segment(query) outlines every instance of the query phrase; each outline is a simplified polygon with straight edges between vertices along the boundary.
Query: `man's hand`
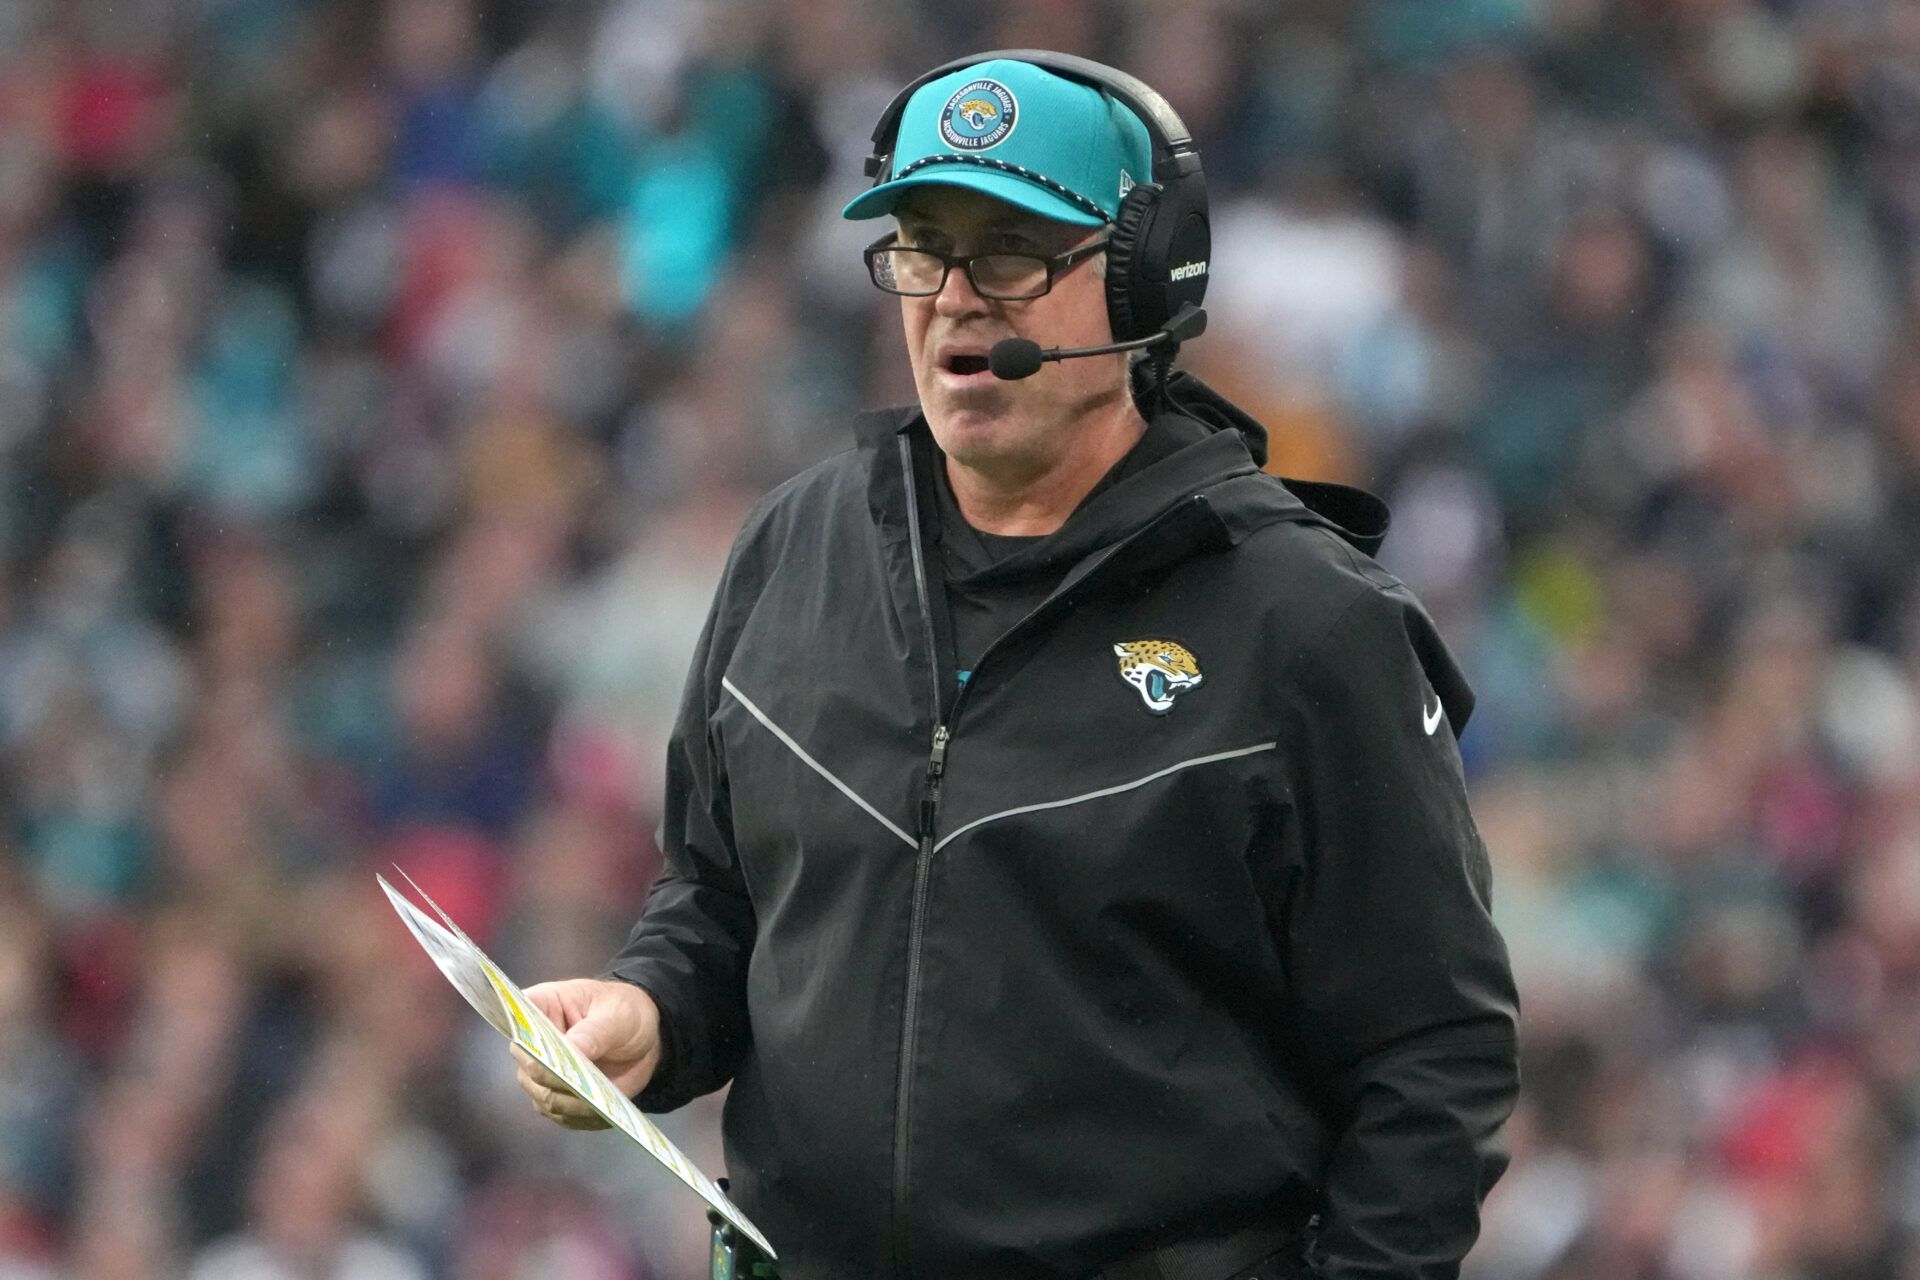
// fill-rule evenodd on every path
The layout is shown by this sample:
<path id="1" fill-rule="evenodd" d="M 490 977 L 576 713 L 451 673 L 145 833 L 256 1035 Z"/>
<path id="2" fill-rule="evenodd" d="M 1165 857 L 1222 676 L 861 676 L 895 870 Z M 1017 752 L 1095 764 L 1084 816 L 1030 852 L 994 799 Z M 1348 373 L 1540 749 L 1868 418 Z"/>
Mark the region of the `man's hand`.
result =
<path id="1" fill-rule="evenodd" d="M 595 1064 L 629 1098 L 643 1089 L 659 1063 L 659 1014 L 653 999 L 642 988 L 626 982 L 582 978 L 543 983 L 527 988 L 526 994 L 580 1053 Z M 510 1049 L 519 1065 L 517 1082 L 541 1114 L 570 1129 L 595 1130 L 609 1126 L 557 1076 L 516 1046 Z"/>

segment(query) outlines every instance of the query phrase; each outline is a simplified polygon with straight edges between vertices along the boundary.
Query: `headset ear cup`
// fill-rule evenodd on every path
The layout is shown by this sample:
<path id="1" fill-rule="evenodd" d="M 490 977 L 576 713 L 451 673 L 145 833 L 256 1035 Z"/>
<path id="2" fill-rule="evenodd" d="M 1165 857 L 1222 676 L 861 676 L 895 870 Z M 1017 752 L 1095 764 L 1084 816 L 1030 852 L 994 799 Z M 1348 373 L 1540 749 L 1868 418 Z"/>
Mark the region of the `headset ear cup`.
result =
<path id="1" fill-rule="evenodd" d="M 1127 341 L 1153 334 L 1165 321 L 1166 315 L 1156 315 L 1151 294 L 1158 290 L 1144 289 L 1140 271 L 1143 246 L 1150 231 L 1157 199 L 1162 189 L 1157 183 L 1137 183 L 1121 201 L 1108 242 L 1106 292 L 1110 323 L 1114 341 Z"/>

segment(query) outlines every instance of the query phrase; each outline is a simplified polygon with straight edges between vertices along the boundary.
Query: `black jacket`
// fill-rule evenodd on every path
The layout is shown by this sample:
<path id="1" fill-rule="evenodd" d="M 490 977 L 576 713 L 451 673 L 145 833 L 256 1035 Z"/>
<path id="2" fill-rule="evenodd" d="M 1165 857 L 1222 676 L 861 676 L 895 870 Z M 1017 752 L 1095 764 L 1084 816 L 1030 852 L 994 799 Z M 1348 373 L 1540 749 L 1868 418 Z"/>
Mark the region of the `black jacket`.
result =
<path id="1" fill-rule="evenodd" d="M 1378 523 L 1372 537 L 1350 535 L 1297 498 L 1336 499 L 1330 488 L 1283 484 L 1259 471 L 1264 430 L 1195 380 L 1175 378 L 1175 402 L 1214 431 L 1085 503 L 1047 547 L 1075 561 L 1052 597 L 988 651 L 957 698 L 933 654 L 938 591 L 920 534 L 934 449 L 917 413 L 865 415 L 859 444 L 768 494 L 740 532 L 691 673 L 668 767 L 663 876 L 611 973 L 651 990 L 666 1025 L 667 1057 L 640 1104 L 663 1111 L 732 1081 L 724 1124 L 735 1197 L 780 1250 L 785 1280 L 1085 1276 L 1106 1261 L 1170 1239 L 1321 1214 L 1316 1266 L 1325 1277 L 1451 1277 L 1476 1234 L 1479 1203 L 1506 1163 L 1499 1132 L 1516 1094 L 1514 986 L 1489 910 L 1489 863 L 1468 810 L 1454 738 L 1471 708 L 1470 692 L 1420 605 L 1359 548 L 1376 546 L 1385 510 L 1349 490 L 1351 510 Z M 1147 703 L 1169 677 L 1123 677 L 1115 646 L 1171 640 L 1201 674 L 1159 715 Z"/>

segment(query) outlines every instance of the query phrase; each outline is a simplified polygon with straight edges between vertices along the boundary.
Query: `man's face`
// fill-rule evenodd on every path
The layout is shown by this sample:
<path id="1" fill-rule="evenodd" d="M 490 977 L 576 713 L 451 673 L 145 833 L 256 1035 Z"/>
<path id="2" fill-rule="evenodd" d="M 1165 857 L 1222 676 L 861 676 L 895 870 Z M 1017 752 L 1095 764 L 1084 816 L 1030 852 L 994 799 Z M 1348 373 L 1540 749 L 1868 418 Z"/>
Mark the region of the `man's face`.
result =
<path id="1" fill-rule="evenodd" d="M 1049 294 L 1015 302 L 981 298 L 962 269 L 951 269 L 939 295 L 901 298 L 904 329 L 920 404 L 941 448 L 960 465 L 1013 477 L 1044 474 L 1074 447 L 1086 416 L 1129 397 L 1126 356 L 1122 354 L 1046 363 L 1032 378 L 1003 382 L 986 369 L 985 358 L 995 343 L 1009 337 L 1028 337 L 1044 347 L 1097 345 L 1112 341 L 1102 275 L 1083 259 L 1056 276 Z M 1104 233 L 1103 229 L 1045 219 L 989 196 L 961 188 L 930 186 L 913 191 L 896 211 L 900 244 L 960 255 L 999 251 L 1051 257 Z"/>

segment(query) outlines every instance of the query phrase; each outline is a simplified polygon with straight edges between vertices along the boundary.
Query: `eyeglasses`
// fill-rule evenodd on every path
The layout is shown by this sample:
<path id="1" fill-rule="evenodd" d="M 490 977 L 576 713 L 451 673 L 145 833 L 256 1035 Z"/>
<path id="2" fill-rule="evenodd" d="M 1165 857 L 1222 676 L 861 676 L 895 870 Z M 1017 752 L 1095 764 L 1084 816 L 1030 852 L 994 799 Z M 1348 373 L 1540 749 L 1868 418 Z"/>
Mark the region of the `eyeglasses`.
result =
<path id="1" fill-rule="evenodd" d="M 998 252 L 961 256 L 896 244 L 897 233 L 891 233 L 863 250 L 874 285 L 896 295 L 920 297 L 936 295 L 943 289 L 951 267 L 963 267 L 973 288 L 983 298 L 997 300 L 1025 300 L 1048 294 L 1057 278 L 1077 263 L 1107 249 L 1108 239 L 1103 237 L 1053 256 Z"/>

